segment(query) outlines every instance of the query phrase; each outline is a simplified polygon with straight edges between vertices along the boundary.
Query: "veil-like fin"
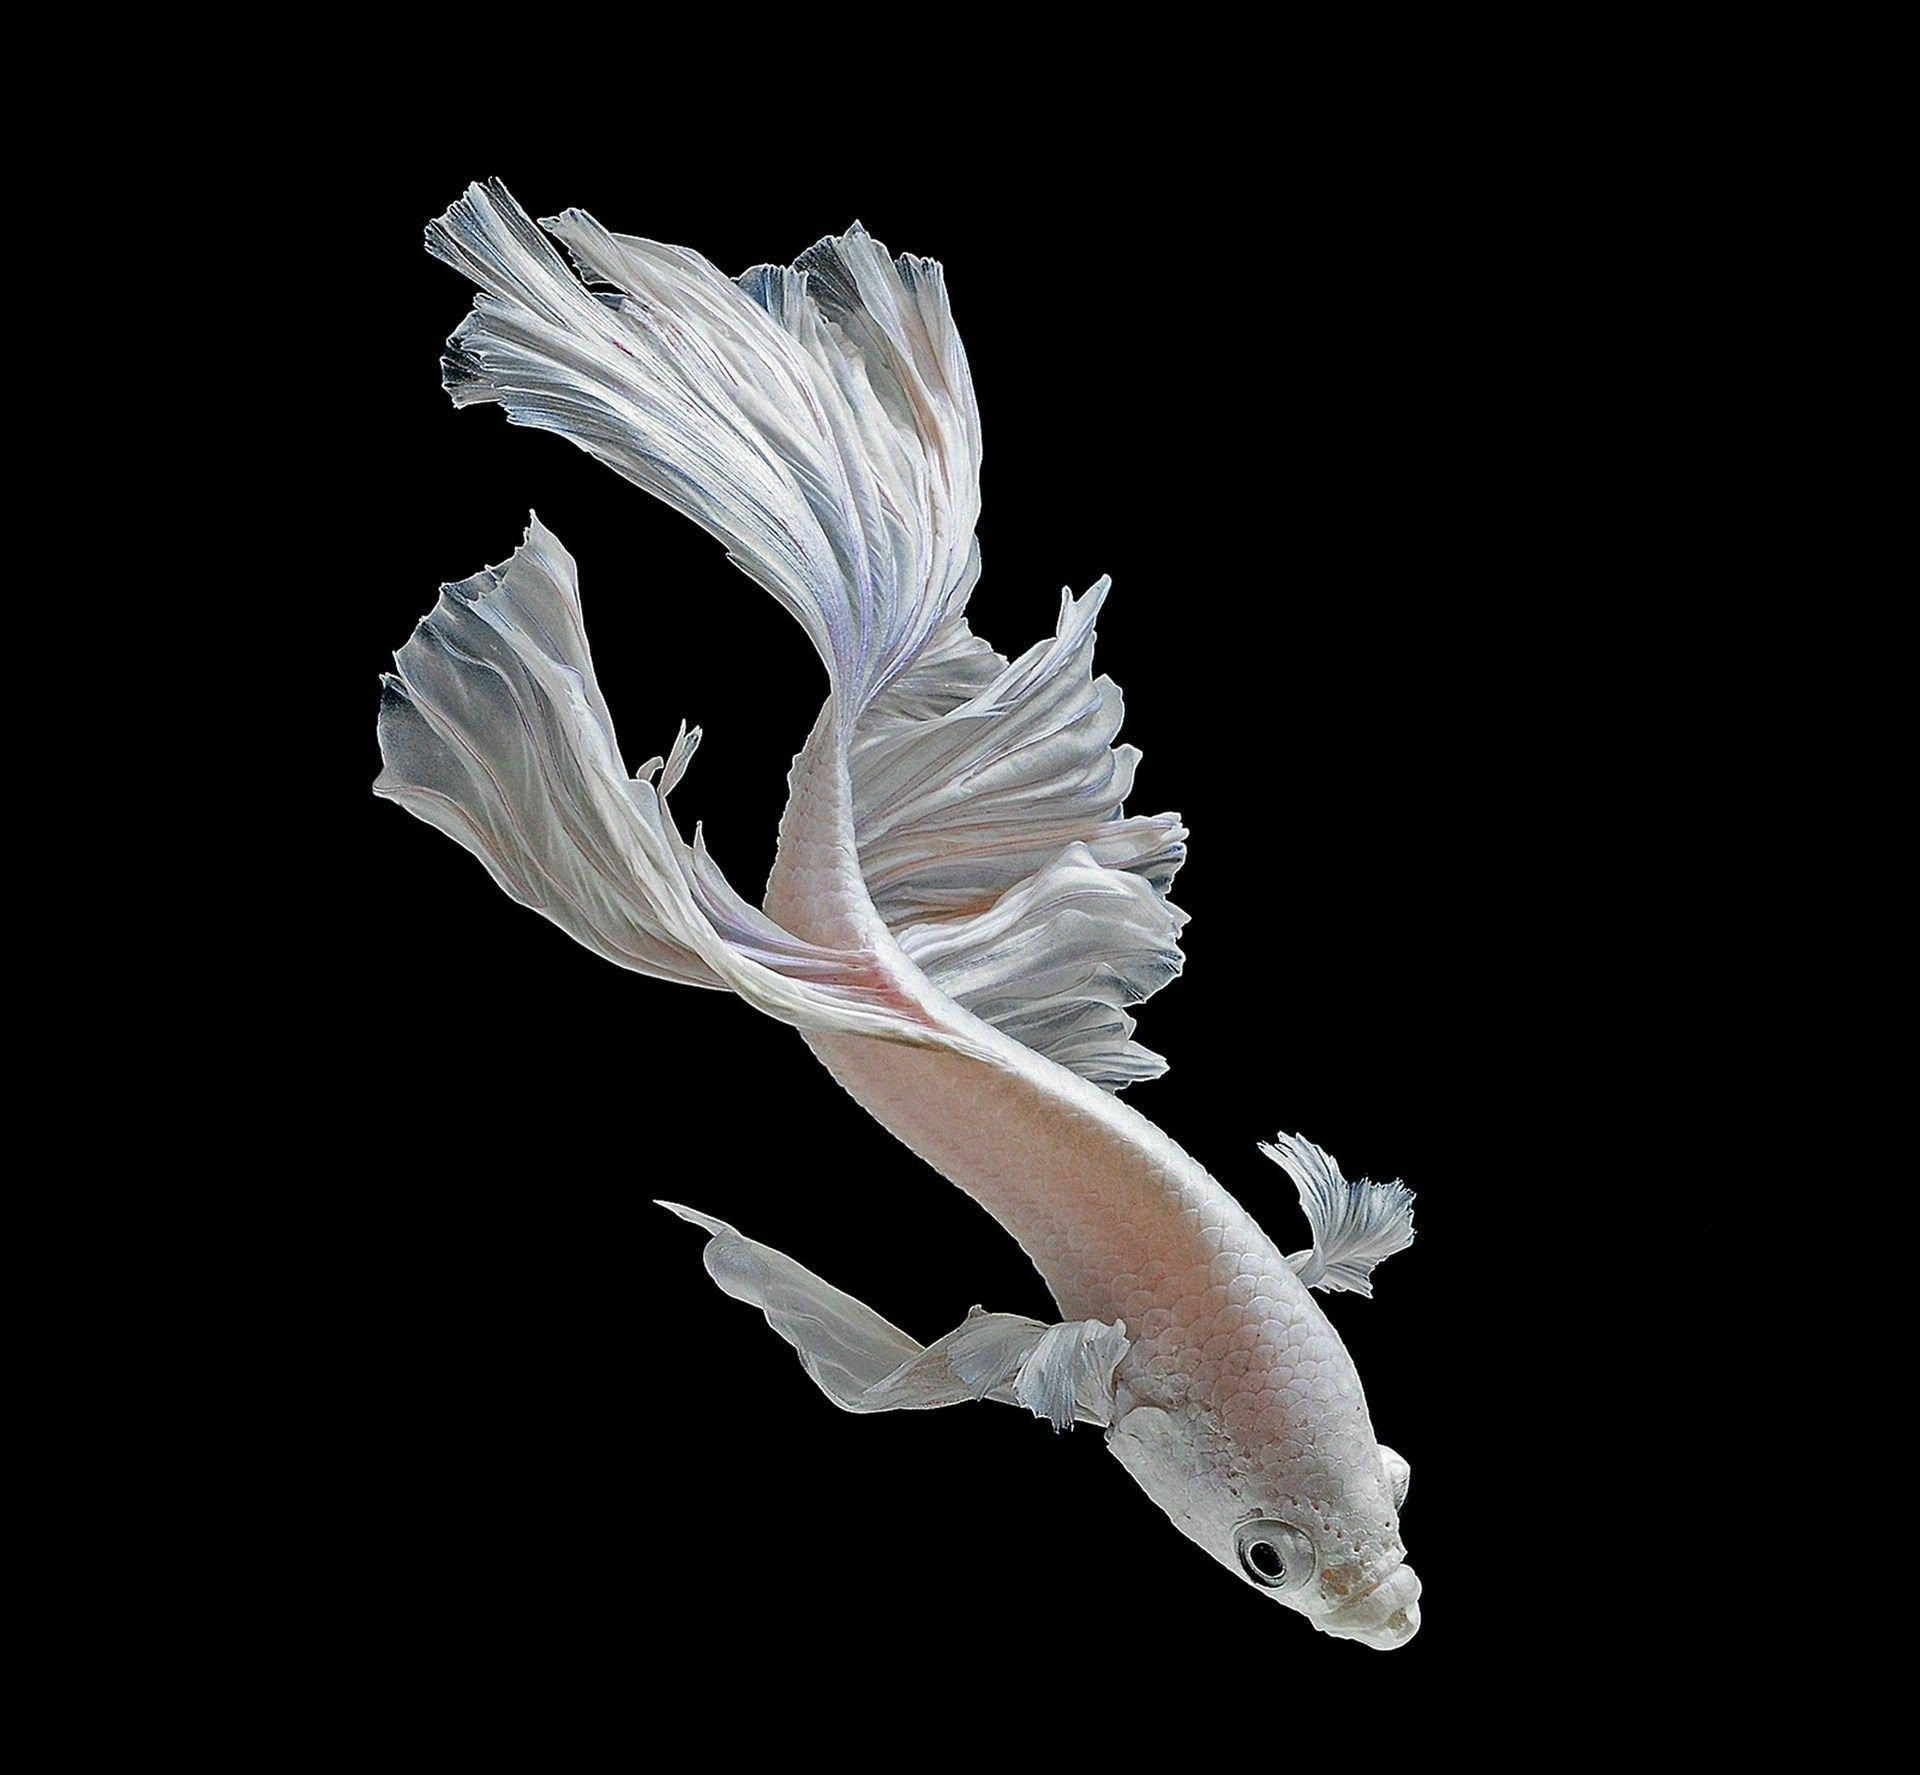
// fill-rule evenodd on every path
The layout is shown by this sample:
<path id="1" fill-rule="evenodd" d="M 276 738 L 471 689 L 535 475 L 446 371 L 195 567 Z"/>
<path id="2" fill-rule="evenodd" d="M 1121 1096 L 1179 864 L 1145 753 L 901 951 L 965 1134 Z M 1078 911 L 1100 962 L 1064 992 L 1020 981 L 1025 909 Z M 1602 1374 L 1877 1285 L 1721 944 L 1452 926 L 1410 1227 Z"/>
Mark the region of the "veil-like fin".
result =
<path id="1" fill-rule="evenodd" d="M 482 286 L 471 313 L 449 342 L 444 377 L 455 403 L 496 402 L 515 423 L 556 432 L 702 524 L 801 623 L 827 667 L 853 792 L 856 846 L 876 910 L 935 986 L 1015 1039 L 1113 1090 L 1165 1069 L 1159 1057 L 1133 1041 L 1128 1009 L 1179 973 L 1181 913 L 1165 898 L 1187 836 L 1177 815 L 1127 816 L 1138 751 L 1117 743 L 1121 693 L 1091 670 L 1094 624 L 1108 585 L 1062 600 L 1056 634 L 1010 663 L 969 632 L 963 613 L 978 573 L 980 418 L 940 266 L 912 256 L 893 258 L 859 226 L 815 245 L 792 267 L 762 266 L 732 280 L 691 250 L 611 233 L 577 210 L 536 225 L 497 182 L 473 187 L 428 229 L 429 249 Z M 714 970 L 629 918 L 626 961 L 675 978 L 703 978 Z M 749 910 L 697 853 L 687 878 L 708 893 L 707 920 L 750 926 Z M 569 928 L 604 950 L 608 931 L 591 908 Z M 408 803 L 440 824 L 445 811 L 422 791 Z M 391 720 L 396 745 L 406 744 L 408 715 Z M 525 899 L 528 880 L 501 880 Z"/>

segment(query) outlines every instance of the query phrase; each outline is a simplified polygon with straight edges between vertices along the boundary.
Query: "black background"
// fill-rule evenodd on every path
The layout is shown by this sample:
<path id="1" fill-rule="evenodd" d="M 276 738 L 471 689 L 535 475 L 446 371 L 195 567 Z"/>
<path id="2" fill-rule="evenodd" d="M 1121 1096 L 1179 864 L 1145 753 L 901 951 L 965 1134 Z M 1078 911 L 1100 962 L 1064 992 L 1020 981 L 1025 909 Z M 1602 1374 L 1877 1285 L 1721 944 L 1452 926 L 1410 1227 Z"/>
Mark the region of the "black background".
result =
<path id="1" fill-rule="evenodd" d="M 1064 1733 L 1180 1681 L 1189 1704 L 1250 1679 L 1360 1728 L 1401 1702 L 1473 1719 L 1556 1644 L 1536 1576 L 1556 1560 L 1537 1434 L 1563 1341 L 1559 1312 L 1529 1274 L 1557 1150 L 1551 1095 L 1569 1041 L 1565 902 L 1581 867 L 1560 826 L 1582 788 L 1553 720 L 1552 666 L 1579 643 L 1540 611 L 1543 578 L 1580 606 L 1591 519 L 1561 512 L 1572 447 L 1550 418 L 1568 264 L 1542 218 L 1543 191 L 1414 141 L 1276 165 L 1171 147 L 1119 158 L 1093 134 L 1014 158 L 975 136 L 871 164 L 821 149 L 777 165 L 724 140 L 576 156 L 472 133 L 358 168 L 343 199 L 363 302 L 313 297 L 302 329 L 345 328 L 354 365 L 351 412 L 312 402 L 332 455 L 338 581 L 321 644 L 327 680 L 307 771 L 328 820 L 312 997 L 328 1042 L 286 1104 L 286 1136 L 330 1169 L 304 1209 L 330 1272 L 313 1338 L 314 1444 L 357 1620 L 341 1680 L 426 1696 L 449 1716 L 728 1708 L 791 1732 L 1034 1698 Z M 1095 662 L 1126 691 L 1125 738 L 1144 749 L 1132 808 L 1186 817 L 1186 975 L 1142 1009 L 1140 1034 L 1172 1070 L 1129 1094 L 1292 1247 L 1305 1235 L 1289 1183 L 1254 1147 L 1284 1126 L 1328 1146 L 1350 1174 L 1404 1178 L 1418 1193 L 1416 1245 L 1328 1308 L 1366 1380 L 1376 1430 L 1414 1469 L 1403 1532 L 1425 1587 L 1423 1632 L 1391 1658 L 1325 1638 L 1227 1575 L 1175 1532 L 1085 1428 L 1064 1436 L 1002 1407 L 857 1418 L 834 1411 L 754 1313 L 718 1294 L 699 1265 L 701 1236 L 649 1204 L 683 1199 L 784 1250 L 926 1339 L 974 1304 L 1051 1318 L 1049 1296 L 1010 1238 L 842 1095 L 789 1032 L 727 998 L 624 975 L 504 898 L 465 852 L 371 794 L 376 677 L 441 583 L 507 557 L 533 507 L 576 557 L 596 659 L 630 764 L 666 747 L 683 716 L 707 734 L 675 809 L 750 898 L 769 868 L 787 768 L 824 691 L 800 631 L 700 533 L 562 442 L 447 403 L 435 360 L 470 291 L 421 249 L 421 230 L 471 179 L 496 173 L 534 215 L 579 204 L 614 229 L 695 245 L 728 272 L 797 253 L 858 217 L 891 247 L 942 259 L 978 387 L 986 445 L 976 630 L 1010 655 L 1050 632 L 1059 589 L 1114 575 Z"/>

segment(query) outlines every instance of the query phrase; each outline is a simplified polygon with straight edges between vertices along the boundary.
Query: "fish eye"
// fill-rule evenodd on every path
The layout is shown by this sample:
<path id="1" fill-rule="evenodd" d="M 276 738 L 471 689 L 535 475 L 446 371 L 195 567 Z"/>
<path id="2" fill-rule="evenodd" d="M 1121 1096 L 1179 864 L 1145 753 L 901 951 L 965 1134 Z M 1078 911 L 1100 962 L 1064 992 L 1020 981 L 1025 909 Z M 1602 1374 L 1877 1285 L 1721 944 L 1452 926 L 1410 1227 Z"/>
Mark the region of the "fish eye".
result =
<path id="1" fill-rule="evenodd" d="M 1288 1525 L 1257 1518 L 1240 1526 L 1236 1533 L 1236 1547 L 1243 1568 L 1251 1579 L 1265 1588 L 1280 1589 L 1295 1581 L 1312 1562 L 1312 1549 L 1305 1536 Z"/>
<path id="2" fill-rule="evenodd" d="M 1244 1556 L 1247 1564 L 1257 1576 L 1267 1581 L 1276 1583 L 1284 1581 L 1285 1568 L 1278 1552 L 1270 1542 L 1256 1540 L 1248 1543 Z"/>

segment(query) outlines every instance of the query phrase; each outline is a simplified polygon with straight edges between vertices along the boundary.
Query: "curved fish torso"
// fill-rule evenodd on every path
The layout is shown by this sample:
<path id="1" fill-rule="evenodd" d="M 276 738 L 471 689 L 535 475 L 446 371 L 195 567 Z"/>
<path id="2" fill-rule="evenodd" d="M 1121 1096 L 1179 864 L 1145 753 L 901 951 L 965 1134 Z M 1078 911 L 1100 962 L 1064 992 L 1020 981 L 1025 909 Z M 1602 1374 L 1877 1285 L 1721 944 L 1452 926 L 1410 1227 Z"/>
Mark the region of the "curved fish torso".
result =
<path id="1" fill-rule="evenodd" d="M 723 1290 L 759 1308 L 833 1402 L 854 1411 L 912 1410 L 989 1397 L 1105 1428 L 1110 1448 L 1171 1519 L 1221 1563 L 1334 1634 L 1392 1647 L 1418 1629 L 1418 1588 L 1397 1532 L 1407 1467 L 1375 1441 L 1357 1372 L 1308 1287 L 1369 1292 L 1368 1271 L 1412 1238 L 1407 1191 L 1343 1179 L 1327 1154 L 1296 1136 L 1265 1149 L 1295 1179 L 1313 1246 L 1288 1257 L 1178 1144 L 1114 1094 L 1164 1065 L 1131 1040 L 1133 1005 L 1178 973 L 1179 914 L 1165 894 L 1185 849 L 1177 815 L 1126 816 L 1136 753 L 1116 745 L 1120 693 L 1088 666 L 1104 586 L 1062 601 L 1056 636 L 1009 662 L 972 635 L 961 614 L 977 573 L 978 417 L 937 265 L 887 257 L 861 230 L 820 244 L 796 267 L 727 279 L 685 250 L 609 235 L 576 212 L 542 225 L 571 252 L 584 286 L 502 189 L 476 187 L 430 231 L 430 245 L 484 287 L 446 362 L 455 401 L 497 400 L 514 421 L 558 432 L 703 523 L 803 624 L 827 668 L 832 692 L 795 766 L 764 908 L 747 905 L 667 812 L 698 731 L 628 778 L 592 671 L 571 560 L 537 521 L 512 562 L 445 589 L 386 682 L 380 789 L 475 852 L 505 889 L 622 967 L 724 989 L 796 1027 L 836 1080 L 912 1151 L 992 1213 L 1034 1261 L 1064 1316 L 1056 1326 L 984 1311 L 925 1346 L 793 1261 L 695 1209 L 674 1209 L 709 1232 L 705 1263 Z"/>
<path id="2" fill-rule="evenodd" d="M 1352 1359 L 1292 1265 L 1237 1201 L 1163 1131 L 1118 1098 L 991 1029 L 940 993 L 901 951 L 872 907 L 857 860 L 844 758 L 823 719 L 797 761 L 765 909 L 795 934 L 867 950 L 899 993 L 956 1028 L 965 1026 L 986 1052 L 980 1056 L 812 1033 L 807 1044 L 847 1092 L 904 1144 L 993 1215 L 1034 1262 L 1065 1318 L 1123 1323 L 1131 1343 L 1114 1372 L 1116 1454 L 1135 1457 L 1128 1414 L 1143 1407 L 1184 1421 L 1172 1440 L 1209 1448 L 1222 1520 L 1278 1486 L 1319 1514 L 1322 1582 L 1354 1609 L 1346 1632 L 1393 1645 L 1418 1629 L 1417 1584 L 1403 1565 L 1395 1501 Z"/>

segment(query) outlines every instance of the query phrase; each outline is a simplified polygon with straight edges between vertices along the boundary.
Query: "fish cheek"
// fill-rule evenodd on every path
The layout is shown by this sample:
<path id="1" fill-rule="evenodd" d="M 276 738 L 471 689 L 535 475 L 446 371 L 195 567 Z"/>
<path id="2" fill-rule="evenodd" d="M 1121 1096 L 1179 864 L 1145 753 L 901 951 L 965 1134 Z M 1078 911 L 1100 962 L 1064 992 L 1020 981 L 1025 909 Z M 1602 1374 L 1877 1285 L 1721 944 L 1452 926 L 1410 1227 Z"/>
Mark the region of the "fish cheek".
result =
<path id="1" fill-rule="evenodd" d="M 1107 1432 L 1107 1447 L 1180 1530 L 1223 1564 L 1238 1571 L 1232 1547 L 1232 1524 L 1240 1510 L 1236 1499 L 1214 1470 L 1185 1418 L 1152 1406 L 1138 1406 L 1121 1416 Z"/>

